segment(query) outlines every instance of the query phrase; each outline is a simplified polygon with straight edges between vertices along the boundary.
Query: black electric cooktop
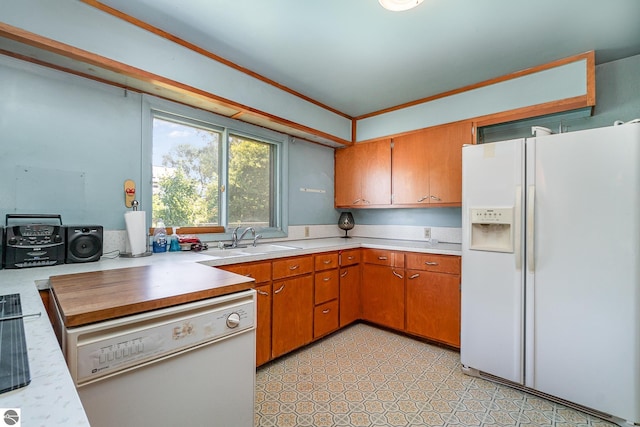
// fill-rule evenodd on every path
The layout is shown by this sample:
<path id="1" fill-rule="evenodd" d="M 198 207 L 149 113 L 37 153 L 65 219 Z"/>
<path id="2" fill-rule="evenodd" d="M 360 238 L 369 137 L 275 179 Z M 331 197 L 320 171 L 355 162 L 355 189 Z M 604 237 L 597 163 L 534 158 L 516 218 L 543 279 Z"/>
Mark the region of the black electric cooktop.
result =
<path id="1" fill-rule="evenodd" d="M 0 295 L 0 393 L 11 391 L 28 385 L 31 381 L 28 361 L 27 348 L 25 336 L 20 297 L 20 294 L 9 294 L 7 295 Z"/>

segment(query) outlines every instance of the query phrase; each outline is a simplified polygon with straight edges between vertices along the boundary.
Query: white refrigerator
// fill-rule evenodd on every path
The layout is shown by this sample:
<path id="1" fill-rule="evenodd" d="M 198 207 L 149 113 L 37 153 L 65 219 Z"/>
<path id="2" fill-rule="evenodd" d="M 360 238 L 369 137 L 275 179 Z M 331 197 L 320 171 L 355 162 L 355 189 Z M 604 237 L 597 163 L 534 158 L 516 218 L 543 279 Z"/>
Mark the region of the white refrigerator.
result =
<path id="1" fill-rule="evenodd" d="M 491 379 L 495 377 L 594 410 L 603 417 L 611 416 L 614 422 L 640 423 L 640 123 L 631 124 L 501 142 L 467 146 L 463 148 L 461 363 L 465 372 Z"/>

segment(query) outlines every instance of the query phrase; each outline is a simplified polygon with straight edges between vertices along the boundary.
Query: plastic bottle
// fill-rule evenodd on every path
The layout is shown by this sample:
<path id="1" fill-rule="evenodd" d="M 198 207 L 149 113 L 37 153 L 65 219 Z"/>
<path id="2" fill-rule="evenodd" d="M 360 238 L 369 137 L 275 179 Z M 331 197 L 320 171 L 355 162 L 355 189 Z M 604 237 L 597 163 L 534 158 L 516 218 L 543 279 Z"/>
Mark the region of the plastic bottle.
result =
<path id="1" fill-rule="evenodd" d="M 153 244 L 153 252 L 156 253 L 167 252 L 167 238 L 166 229 L 164 224 L 162 220 L 159 220 L 156 227 L 154 231 Z"/>
<path id="2" fill-rule="evenodd" d="M 170 238 L 169 251 L 172 252 L 181 251 L 180 243 L 179 242 L 179 238 L 177 234 L 176 227 L 173 228 L 173 233 Z"/>

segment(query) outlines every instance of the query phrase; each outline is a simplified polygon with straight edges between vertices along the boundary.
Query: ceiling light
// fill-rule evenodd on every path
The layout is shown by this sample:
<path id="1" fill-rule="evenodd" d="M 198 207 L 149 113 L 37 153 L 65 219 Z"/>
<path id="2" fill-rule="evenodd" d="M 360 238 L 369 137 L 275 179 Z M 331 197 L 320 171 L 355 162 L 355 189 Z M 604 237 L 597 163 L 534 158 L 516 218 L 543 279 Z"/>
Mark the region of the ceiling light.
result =
<path id="1" fill-rule="evenodd" d="M 424 0 L 379 0 L 379 3 L 386 9 L 392 11 L 403 11 L 411 9 L 419 5 Z"/>

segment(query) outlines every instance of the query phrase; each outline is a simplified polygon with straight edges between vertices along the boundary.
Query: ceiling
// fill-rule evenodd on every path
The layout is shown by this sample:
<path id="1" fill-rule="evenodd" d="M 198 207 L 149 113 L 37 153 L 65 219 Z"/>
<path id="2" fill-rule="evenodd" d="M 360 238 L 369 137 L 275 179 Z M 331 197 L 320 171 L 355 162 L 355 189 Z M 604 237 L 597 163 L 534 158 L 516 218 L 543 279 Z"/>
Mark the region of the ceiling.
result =
<path id="1" fill-rule="evenodd" d="M 597 64 L 640 54 L 640 0 L 587 1 L 583 0 L 426 0 L 414 10 L 391 13 L 372 0 L 101 0 L 102 3 L 187 41 L 351 117 L 356 117 L 595 49 Z"/>

